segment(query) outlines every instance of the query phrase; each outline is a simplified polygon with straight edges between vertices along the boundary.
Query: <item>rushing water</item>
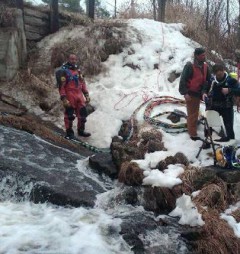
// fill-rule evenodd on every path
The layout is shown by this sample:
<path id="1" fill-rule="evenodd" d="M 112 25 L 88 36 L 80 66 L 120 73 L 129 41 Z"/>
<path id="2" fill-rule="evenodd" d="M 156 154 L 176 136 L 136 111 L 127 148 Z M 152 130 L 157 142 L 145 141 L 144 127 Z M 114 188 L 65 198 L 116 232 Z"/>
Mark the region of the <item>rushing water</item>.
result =
<path id="1" fill-rule="evenodd" d="M 87 160 L 78 155 L 61 148 L 52 145 L 32 135 L 13 129 L 0 126 L 0 245 L 0 254 L 83 254 L 96 254 L 133 253 L 130 247 L 123 239 L 120 233 L 122 227 L 121 223 L 125 221 L 125 227 L 128 228 L 128 221 L 136 221 L 134 227 L 138 228 L 138 223 L 145 215 L 154 218 L 153 214 L 144 211 L 142 207 L 135 207 L 125 204 L 124 200 L 119 198 L 124 188 L 106 177 L 102 177 L 88 169 Z M 34 168 L 42 172 L 55 174 L 60 171 L 68 181 L 81 183 L 84 179 L 90 179 L 99 186 L 102 191 L 97 196 L 97 201 L 94 208 L 79 208 L 55 206 L 49 203 L 35 204 L 29 201 L 34 182 L 25 174 L 21 174 L 22 171 L 32 173 Z M 173 228 L 159 227 L 139 234 L 139 237 L 147 248 L 146 253 L 188 253 L 185 244 L 179 240 L 179 235 Z M 86 185 L 89 189 L 93 188 L 90 181 L 90 186 Z"/>

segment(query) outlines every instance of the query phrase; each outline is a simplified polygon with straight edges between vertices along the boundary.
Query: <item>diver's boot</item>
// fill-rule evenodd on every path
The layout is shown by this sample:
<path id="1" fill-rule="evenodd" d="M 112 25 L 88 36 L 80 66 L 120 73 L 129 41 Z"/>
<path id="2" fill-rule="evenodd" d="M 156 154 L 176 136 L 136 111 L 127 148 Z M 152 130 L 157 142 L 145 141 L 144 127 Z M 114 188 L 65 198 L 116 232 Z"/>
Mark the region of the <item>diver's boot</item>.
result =
<path id="1" fill-rule="evenodd" d="M 78 135 L 84 137 L 88 137 L 92 135 L 88 132 L 85 132 L 84 129 L 78 129 Z"/>
<path id="2" fill-rule="evenodd" d="M 73 139 L 75 136 L 74 137 L 74 132 L 72 128 L 70 128 L 66 130 L 66 136 L 65 137 L 69 139 Z"/>

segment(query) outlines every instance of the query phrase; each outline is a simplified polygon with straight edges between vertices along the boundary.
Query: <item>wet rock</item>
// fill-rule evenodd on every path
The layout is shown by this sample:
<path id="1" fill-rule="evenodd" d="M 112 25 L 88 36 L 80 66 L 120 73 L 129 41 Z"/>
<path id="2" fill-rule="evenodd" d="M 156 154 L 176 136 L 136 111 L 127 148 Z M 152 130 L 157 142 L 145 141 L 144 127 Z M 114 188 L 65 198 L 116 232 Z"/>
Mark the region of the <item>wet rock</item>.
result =
<path id="1" fill-rule="evenodd" d="M 217 178 L 215 170 L 210 169 L 206 168 L 203 168 L 195 178 L 193 179 L 192 184 L 195 190 L 203 189 L 202 188 L 205 184 L 214 182 L 216 179 Z"/>
<path id="2" fill-rule="evenodd" d="M 122 221 L 121 228 L 121 233 L 126 242 L 132 247 L 132 251 L 137 254 L 141 253 L 152 254 L 169 254 L 167 253 L 176 254 L 183 254 L 189 253 L 186 247 L 182 237 L 179 236 L 181 232 L 176 229 L 179 227 L 175 220 L 176 227 L 169 226 L 169 224 L 166 224 L 162 219 L 157 220 L 153 213 L 144 211 L 134 211 L 119 217 Z M 167 240 L 164 236 L 168 235 Z M 173 224 L 172 221 L 170 224 Z"/>
<path id="3" fill-rule="evenodd" d="M 93 207 L 95 203 L 95 198 L 93 194 L 89 191 L 80 190 L 78 184 L 73 184 L 69 182 L 68 185 L 62 186 L 55 186 L 51 184 L 51 186 L 46 185 L 46 180 L 45 183 L 37 184 L 35 184 L 30 195 L 30 201 L 31 201 L 35 203 L 42 203 L 49 202 L 56 205 L 63 206 L 69 205 L 75 207 L 85 206 L 86 207 Z M 38 181 L 38 179 L 35 180 Z"/>
<path id="4" fill-rule="evenodd" d="M 240 170 L 238 169 L 231 169 L 217 170 L 215 169 L 216 172 L 218 177 L 219 177 L 225 181 L 225 182 L 230 183 L 235 183 L 240 182 Z"/>
<path id="5" fill-rule="evenodd" d="M 143 243 L 137 235 L 133 233 L 125 233 L 124 235 L 123 233 L 123 238 L 131 247 L 131 251 L 132 249 L 133 253 L 139 254 L 143 254 L 145 253 L 144 249 L 144 245 Z"/>
<path id="6" fill-rule="evenodd" d="M 190 229 L 185 229 L 187 230 L 183 232 L 182 231 L 181 236 L 184 238 L 189 241 L 197 241 L 202 239 L 203 235 L 203 230 L 198 228 L 188 228 Z"/>
<path id="7" fill-rule="evenodd" d="M 138 202 L 138 190 L 136 188 L 132 187 L 130 187 L 130 189 L 129 187 L 125 193 L 124 192 L 125 196 L 125 199 L 126 203 L 132 205 L 136 205 Z"/>
<path id="8" fill-rule="evenodd" d="M 99 173 L 103 173 L 107 175 L 112 179 L 117 178 L 118 172 L 116 167 L 112 160 L 112 158 L 111 154 L 107 154 L 99 153 L 94 155 L 89 158 L 89 165 Z"/>
<path id="9" fill-rule="evenodd" d="M 143 194 L 144 201 L 143 205 L 146 210 L 156 212 L 154 213 L 161 214 L 167 214 L 172 211 L 175 207 L 176 199 L 177 198 L 171 190 L 167 188 L 155 187 L 145 187 L 144 196 Z"/>
<path id="10" fill-rule="evenodd" d="M 86 172 L 81 172 L 77 167 L 77 161 L 84 158 L 75 153 L 70 152 L 60 147 L 54 146 L 46 142 L 44 142 L 30 134 L 9 128 L 0 126 L 0 136 L 1 142 L 0 153 L 4 156 L 0 161 L 0 171 L 7 172 L 11 175 L 16 175 L 20 178 L 27 178 L 31 181 L 33 186 L 31 192 L 30 199 L 34 202 L 50 202 L 59 205 L 84 206 L 93 207 L 96 199 L 96 195 L 105 191 L 106 191 L 98 182 L 97 180 L 92 179 L 91 175 L 88 176 Z M 99 177 L 96 173 L 96 178 Z"/>
<path id="11" fill-rule="evenodd" d="M 122 235 L 124 240 L 131 246 L 131 250 L 136 254 L 145 253 L 144 245 L 142 240 L 140 238 L 140 234 L 142 235 L 146 234 L 148 230 L 153 230 L 157 228 L 159 224 L 152 218 L 142 213 L 134 213 L 127 216 L 120 217 L 123 221 L 121 225 L 121 232 L 120 232 Z"/>

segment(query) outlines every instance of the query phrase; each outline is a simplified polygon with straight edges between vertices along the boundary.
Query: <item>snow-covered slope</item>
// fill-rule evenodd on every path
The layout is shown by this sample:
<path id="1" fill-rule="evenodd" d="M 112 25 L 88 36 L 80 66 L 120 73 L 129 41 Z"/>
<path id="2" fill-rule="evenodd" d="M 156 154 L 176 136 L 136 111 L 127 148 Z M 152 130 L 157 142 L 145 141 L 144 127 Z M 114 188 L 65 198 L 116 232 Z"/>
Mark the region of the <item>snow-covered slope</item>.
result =
<path id="1" fill-rule="evenodd" d="M 177 98 L 182 98 L 178 91 L 179 78 L 169 83 L 168 79 L 172 73 L 180 74 L 183 68 L 184 64 L 192 59 L 194 48 L 200 45 L 186 37 L 181 33 L 183 26 L 182 24 L 167 24 L 145 19 L 140 19 L 136 20 L 127 20 L 126 36 L 131 43 L 129 47 L 124 48 L 123 52 L 117 55 L 110 55 L 107 61 L 103 63 L 105 71 L 94 77 L 86 80 L 90 94 L 92 104 L 96 109 L 95 113 L 90 114 L 85 128 L 93 134 L 87 141 L 93 145 L 100 147 L 108 147 L 111 142 L 111 138 L 118 133 L 123 120 L 129 119 L 136 108 L 148 99 L 156 96 L 167 95 L 173 96 Z M 164 132 L 164 138 L 165 146 L 168 150 L 165 156 L 181 151 L 187 156 L 190 161 L 196 165 L 207 165 L 212 164 L 212 159 L 207 157 L 207 151 L 203 151 L 198 160 L 195 157 L 202 142 L 195 142 L 189 139 L 187 133 L 184 133 L 172 135 Z M 47 57 L 47 53 L 55 43 L 62 41 L 64 37 L 72 38 L 83 37 L 83 31 L 76 27 L 68 31 L 66 29 L 48 37 L 38 45 Z M 176 108 L 186 112 L 185 107 L 176 105 L 167 104 L 156 107 L 155 112 L 170 111 Z M 139 123 L 143 122 L 143 110 L 137 116 Z M 63 119 L 59 118 L 55 123 L 64 128 L 63 123 Z M 235 130 L 240 124 L 240 120 L 236 115 L 235 124 Z M 199 135 L 204 136 L 200 126 Z M 204 105 L 202 105 L 202 111 L 204 111 Z"/>

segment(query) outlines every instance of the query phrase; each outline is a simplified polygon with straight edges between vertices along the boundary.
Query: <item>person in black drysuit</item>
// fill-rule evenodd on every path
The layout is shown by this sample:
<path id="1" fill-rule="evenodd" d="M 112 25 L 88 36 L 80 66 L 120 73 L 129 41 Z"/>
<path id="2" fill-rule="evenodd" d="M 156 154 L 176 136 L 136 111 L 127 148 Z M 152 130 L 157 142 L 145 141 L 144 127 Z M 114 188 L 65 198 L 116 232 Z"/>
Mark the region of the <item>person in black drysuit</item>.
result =
<path id="1" fill-rule="evenodd" d="M 225 70 L 224 66 L 220 64 L 215 64 L 212 69 L 214 76 L 211 84 L 206 84 L 203 88 L 203 95 L 202 97 L 203 101 L 207 102 L 206 105 L 207 110 L 214 110 L 218 112 L 222 116 L 227 136 L 214 141 L 221 142 L 226 142 L 231 139 L 235 139 L 235 136 L 233 128 L 234 118 L 234 109 L 233 111 L 234 100 L 233 96 L 240 94 L 240 89 L 239 84 L 237 80 L 229 76 Z"/>

